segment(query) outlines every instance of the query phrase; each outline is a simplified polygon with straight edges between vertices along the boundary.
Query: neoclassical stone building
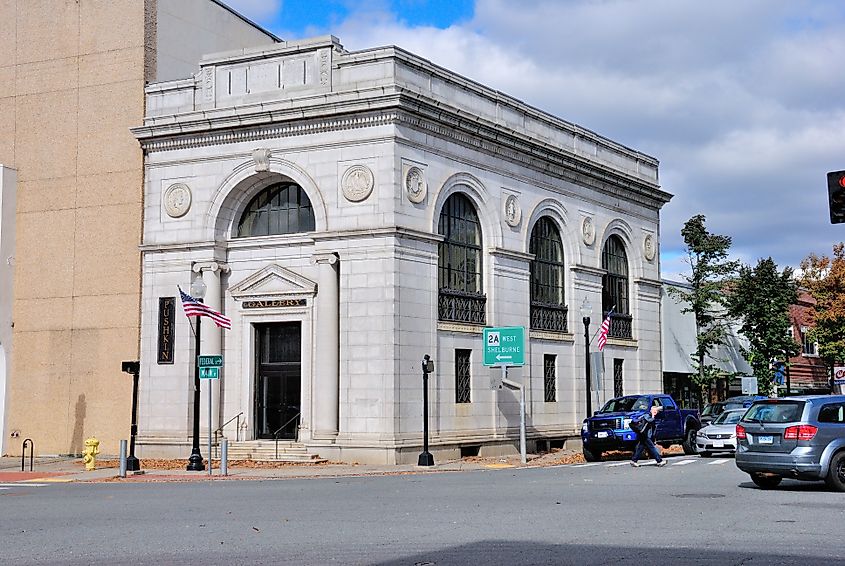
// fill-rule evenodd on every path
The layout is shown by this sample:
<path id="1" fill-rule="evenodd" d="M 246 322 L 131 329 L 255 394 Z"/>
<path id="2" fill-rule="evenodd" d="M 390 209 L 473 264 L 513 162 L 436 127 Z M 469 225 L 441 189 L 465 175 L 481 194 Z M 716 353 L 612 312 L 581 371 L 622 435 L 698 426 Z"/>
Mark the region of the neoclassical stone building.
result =
<path id="1" fill-rule="evenodd" d="M 223 354 L 221 378 L 213 382 L 213 423 L 230 439 L 251 442 L 278 437 L 320 456 L 348 461 L 415 462 L 422 442 L 422 357 L 428 353 L 436 363 L 430 386 L 431 444 L 436 457 L 513 449 L 519 425 L 518 396 L 490 386 L 499 371 L 482 365 L 482 329 L 486 326 L 525 326 L 527 363 L 509 374 L 526 385 L 528 440 L 576 439 L 585 413 L 584 329 L 579 309 L 586 300 L 593 306 L 591 336 L 598 328 L 603 312 L 615 306 L 610 342 L 605 349 L 606 390 L 655 391 L 661 388 L 660 321 L 659 210 L 671 197 L 659 187 L 657 160 L 541 111 L 395 47 L 346 52 L 335 37 L 319 38 L 205 57 L 195 77 L 148 85 L 146 118 L 134 131 L 146 155 L 142 276 L 140 447 L 142 455 L 186 455 L 190 449 L 193 402 L 193 334 L 179 303 L 177 286 L 187 289 L 200 277 L 207 287 L 205 302 L 232 318 L 232 330 L 223 331 L 204 321 L 202 354 Z M 205 390 L 200 405 L 205 430 Z"/>

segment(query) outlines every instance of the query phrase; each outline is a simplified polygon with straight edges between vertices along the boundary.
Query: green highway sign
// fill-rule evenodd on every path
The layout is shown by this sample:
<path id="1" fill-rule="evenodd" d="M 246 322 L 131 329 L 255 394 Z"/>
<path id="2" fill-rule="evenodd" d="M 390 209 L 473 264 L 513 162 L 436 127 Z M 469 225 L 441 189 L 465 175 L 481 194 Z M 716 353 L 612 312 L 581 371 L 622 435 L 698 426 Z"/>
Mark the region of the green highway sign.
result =
<path id="1" fill-rule="evenodd" d="M 525 332 L 524 327 L 492 327 L 483 329 L 484 353 L 483 362 L 485 366 L 520 366 L 524 365 L 525 342 L 524 337 Z"/>
<path id="2" fill-rule="evenodd" d="M 200 379 L 219 379 L 219 368 L 215 367 L 199 367 L 200 374 L 199 375 Z"/>
<path id="3" fill-rule="evenodd" d="M 223 363 L 223 355 L 199 355 L 198 358 L 198 365 L 201 367 L 214 368 L 218 367 L 222 367 Z"/>

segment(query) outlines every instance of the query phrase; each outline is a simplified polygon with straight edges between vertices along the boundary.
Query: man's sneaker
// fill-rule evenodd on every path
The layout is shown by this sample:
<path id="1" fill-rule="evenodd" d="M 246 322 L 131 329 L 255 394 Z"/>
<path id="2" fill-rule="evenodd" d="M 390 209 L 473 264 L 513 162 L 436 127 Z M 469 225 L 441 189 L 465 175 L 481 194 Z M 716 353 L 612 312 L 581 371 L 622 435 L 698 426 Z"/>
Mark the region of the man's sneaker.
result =
<path id="1" fill-rule="evenodd" d="M 666 461 L 664 460 L 662 460 L 656 464 L 658 468 L 659 467 L 662 467 L 666 465 Z"/>
<path id="2" fill-rule="evenodd" d="M 640 465 L 639 463 L 635 461 L 631 461 L 630 463 L 632 467 L 640 467 Z"/>

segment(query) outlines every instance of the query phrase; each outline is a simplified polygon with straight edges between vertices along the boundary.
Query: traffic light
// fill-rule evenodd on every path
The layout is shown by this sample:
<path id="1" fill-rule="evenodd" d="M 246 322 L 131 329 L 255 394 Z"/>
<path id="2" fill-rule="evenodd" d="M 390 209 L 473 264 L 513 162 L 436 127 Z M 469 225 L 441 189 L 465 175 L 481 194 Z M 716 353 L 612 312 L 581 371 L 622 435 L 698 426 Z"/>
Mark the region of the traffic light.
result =
<path id="1" fill-rule="evenodd" d="M 827 173 L 829 198 L 830 220 L 832 224 L 845 223 L 845 171 L 837 171 Z"/>

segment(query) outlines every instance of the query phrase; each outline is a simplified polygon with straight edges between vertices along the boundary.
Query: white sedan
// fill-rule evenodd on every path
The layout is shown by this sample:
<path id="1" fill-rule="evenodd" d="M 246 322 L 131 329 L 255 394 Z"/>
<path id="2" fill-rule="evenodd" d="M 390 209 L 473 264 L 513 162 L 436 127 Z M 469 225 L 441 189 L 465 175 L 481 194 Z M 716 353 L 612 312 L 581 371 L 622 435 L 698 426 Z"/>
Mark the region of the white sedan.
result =
<path id="1" fill-rule="evenodd" d="M 745 408 L 724 411 L 708 425 L 698 431 L 696 437 L 696 450 L 703 457 L 708 457 L 714 452 L 728 452 L 735 453 L 737 444 L 736 435 L 736 425 L 748 409 Z"/>

